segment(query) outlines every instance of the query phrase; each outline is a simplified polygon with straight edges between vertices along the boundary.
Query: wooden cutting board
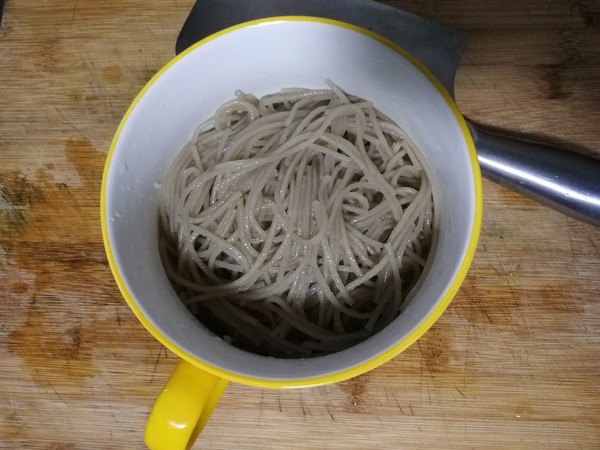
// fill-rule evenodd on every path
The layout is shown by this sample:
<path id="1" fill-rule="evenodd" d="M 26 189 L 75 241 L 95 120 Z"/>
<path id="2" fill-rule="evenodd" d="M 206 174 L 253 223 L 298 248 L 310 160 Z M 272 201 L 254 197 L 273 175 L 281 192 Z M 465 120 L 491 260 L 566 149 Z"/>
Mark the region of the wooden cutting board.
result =
<path id="1" fill-rule="evenodd" d="M 114 131 L 131 100 L 150 77 L 173 56 L 175 39 L 193 1 L 8 0 L 0 32 L 0 447 L 8 449 L 127 449 L 143 447 L 143 430 L 152 402 L 178 360 L 145 331 L 122 300 L 106 262 L 100 232 L 99 195 L 103 165 Z M 600 230 L 571 219 L 490 182 L 484 182 L 484 222 L 477 256 L 461 291 L 438 323 L 416 344 L 390 362 L 368 374 L 345 383 L 307 390 L 273 391 L 231 384 L 195 448 L 225 449 L 502 448 L 600 448 Z M 458 72 L 456 98 L 463 113 L 478 122 L 586 152 L 600 154 L 600 2 L 459 0 L 386 2 L 468 32 L 471 38 Z"/>

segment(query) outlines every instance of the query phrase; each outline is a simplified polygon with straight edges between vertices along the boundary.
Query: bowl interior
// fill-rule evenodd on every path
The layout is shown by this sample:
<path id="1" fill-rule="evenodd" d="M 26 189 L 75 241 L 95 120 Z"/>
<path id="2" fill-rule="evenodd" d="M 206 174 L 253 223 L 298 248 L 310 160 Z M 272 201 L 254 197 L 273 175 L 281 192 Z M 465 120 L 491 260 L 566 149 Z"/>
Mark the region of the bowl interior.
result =
<path id="1" fill-rule="evenodd" d="M 469 149 L 470 138 L 447 100 L 425 74 L 398 51 L 366 34 L 341 25 L 306 19 L 302 20 L 275 20 L 239 27 L 202 42 L 174 60 L 146 86 L 126 116 L 115 138 L 105 182 L 105 212 L 108 243 L 125 297 L 145 316 L 153 333 L 164 336 L 176 346 L 180 355 L 198 359 L 229 373 L 254 378 L 273 380 L 300 380 L 340 373 L 390 351 L 400 351 L 419 337 L 448 304 L 470 259 L 466 248 L 472 244 L 477 213 L 476 186 L 479 180 Z M 323 88 L 325 79 L 330 79 L 348 92 L 372 101 L 374 105 L 404 128 L 421 149 L 433 172 L 439 195 L 435 200 L 441 216 L 437 247 L 429 271 L 408 307 L 393 323 L 376 335 L 349 349 L 326 356 L 296 360 L 268 358 L 244 352 L 223 342 L 197 322 L 177 298 L 164 273 L 158 252 L 156 193 L 164 171 L 190 137 L 196 126 L 207 118 L 238 89 L 260 96 L 288 87 Z"/>

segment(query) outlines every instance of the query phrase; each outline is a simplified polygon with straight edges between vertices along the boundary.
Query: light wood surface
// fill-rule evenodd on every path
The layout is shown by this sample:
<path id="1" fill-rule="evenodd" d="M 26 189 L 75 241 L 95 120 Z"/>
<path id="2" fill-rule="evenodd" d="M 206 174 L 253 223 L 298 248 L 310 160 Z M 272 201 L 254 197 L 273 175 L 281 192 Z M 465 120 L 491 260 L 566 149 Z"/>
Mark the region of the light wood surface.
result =
<path id="1" fill-rule="evenodd" d="M 177 360 L 142 328 L 121 298 L 107 265 L 100 232 L 99 198 L 102 170 L 110 141 L 127 106 L 151 75 L 173 56 L 176 37 L 193 1 L 7 0 L 0 32 L 0 447 L 8 449 L 143 449 L 143 432 L 149 409 Z M 352 381 L 314 389 L 278 392 L 231 384 L 195 448 L 220 449 L 505 448 L 600 449 L 600 229 L 577 222 L 486 180 L 483 230 L 474 264 L 460 292 L 440 321 L 416 344 L 384 366 Z M 600 2 L 483 0 L 387 2 L 470 33 L 470 39 L 457 76 L 456 97 L 463 114 L 480 123 L 600 155 Z"/>

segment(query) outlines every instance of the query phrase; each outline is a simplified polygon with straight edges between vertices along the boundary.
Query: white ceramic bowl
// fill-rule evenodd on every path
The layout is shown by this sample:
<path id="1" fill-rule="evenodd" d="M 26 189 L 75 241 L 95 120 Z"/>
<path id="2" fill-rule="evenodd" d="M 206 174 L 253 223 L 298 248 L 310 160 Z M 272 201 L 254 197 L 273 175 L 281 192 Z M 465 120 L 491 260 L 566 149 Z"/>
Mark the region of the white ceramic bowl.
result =
<path id="1" fill-rule="evenodd" d="M 103 232 L 109 261 L 124 296 L 138 317 L 154 336 L 180 356 L 198 367 L 229 380 L 263 386 L 297 386 L 337 381 L 362 373 L 393 357 L 421 336 L 443 312 L 463 280 L 475 250 L 481 218 L 481 182 L 474 148 L 465 123 L 449 95 L 428 72 L 400 49 L 371 33 L 344 24 L 308 18 L 290 18 L 255 22 L 227 30 L 201 42 L 176 58 L 152 79 L 133 103 L 116 134 L 106 168 L 102 197 Z M 439 193 L 435 206 L 441 213 L 439 238 L 428 273 L 407 309 L 384 330 L 354 347 L 330 355 L 300 360 L 266 358 L 242 351 L 218 339 L 192 316 L 177 298 L 163 270 L 158 252 L 156 192 L 164 172 L 199 123 L 206 119 L 238 89 L 260 96 L 288 87 L 325 88 L 325 79 L 331 79 L 346 91 L 372 101 L 376 107 L 403 127 L 422 150 L 432 170 Z"/>

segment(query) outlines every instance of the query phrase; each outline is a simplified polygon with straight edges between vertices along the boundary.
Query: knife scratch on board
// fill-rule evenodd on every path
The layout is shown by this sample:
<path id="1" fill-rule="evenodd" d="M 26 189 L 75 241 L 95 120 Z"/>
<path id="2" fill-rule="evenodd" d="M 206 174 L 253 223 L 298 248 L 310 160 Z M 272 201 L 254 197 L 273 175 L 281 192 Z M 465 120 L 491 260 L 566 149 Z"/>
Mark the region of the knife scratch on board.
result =
<path id="1" fill-rule="evenodd" d="M 52 390 L 65 406 L 68 406 L 67 403 L 55 388 L 49 381 L 48 384 Z"/>
<path id="2" fill-rule="evenodd" d="M 327 405 L 325 405 L 325 408 L 329 415 L 332 421 L 335 421 L 336 420 L 334 416 Z"/>
<path id="3" fill-rule="evenodd" d="M 69 34 L 71 33 L 73 28 L 73 24 L 75 20 L 75 15 L 77 7 L 78 1 L 79 0 L 75 0 L 73 9 L 72 10 L 69 26 Z"/>
<path id="4" fill-rule="evenodd" d="M 263 410 L 264 392 L 265 392 L 264 387 L 261 391 L 261 396 L 259 406 L 259 412 L 258 423 L 258 427 L 261 427 L 261 425 Z"/>
<path id="5" fill-rule="evenodd" d="M 397 406 L 400 411 L 400 412 L 403 416 L 405 414 L 401 405 L 395 394 L 396 393 L 393 393 L 393 397 L 395 402 Z"/>

